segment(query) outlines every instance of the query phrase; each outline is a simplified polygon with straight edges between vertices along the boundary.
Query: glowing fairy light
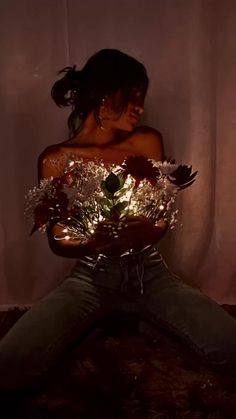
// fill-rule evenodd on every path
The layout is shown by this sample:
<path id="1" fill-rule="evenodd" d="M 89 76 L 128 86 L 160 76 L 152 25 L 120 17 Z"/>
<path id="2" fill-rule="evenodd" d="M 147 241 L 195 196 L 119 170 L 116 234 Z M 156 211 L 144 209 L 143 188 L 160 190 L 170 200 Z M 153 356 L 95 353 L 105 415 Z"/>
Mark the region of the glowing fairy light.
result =
<path id="1" fill-rule="evenodd" d="M 138 166 L 133 165 L 135 169 L 132 173 L 132 166 L 126 166 L 127 173 L 123 178 L 124 168 L 120 165 L 105 163 L 100 159 L 87 160 L 71 154 L 70 158 L 66 157 L 64 174 L 60 178 L 41 179 L 39 187 L 31 188 L 26 197 L 27 201 L 26 211 L 32 214 L 34 221 L 33 231 L 45 231 L 50 221 L 55 220 L 62 228 L 62 234 L 53 237 L 57 240 L 68 240 L 72 239 L 87 240 L 96 230 L 98 224 L 105 220 L 119 220 L 124 221 L 127 215 L 142 215 L 154 222 L 160 217 L 168 221 L 170 227 L 175 225 L 177 221 L 177 212 L 173 209 L 178 191 L 183 187 L 190 185 L 195 175 L 188 166 L 178 166 L 168 162 L 159 162 L 151 161 L 156 170 L 155 175 L 156 183 L 150 183 L 150 169 L 147 178 L 142 176 L 146 174 L 143 166 L 139 177 Z M 115 175 L 116 179 L 111 185 L 110 191 L 106 187 L 110 173 Z M 125 225 L 117 223 L 117 228 L 110 232 L 116 239 L 118 233 Z M 117 181 L 120 186 L 115 192 L 110 192 Z M 70 176 L 70 183 L 64 175 L 69 172 Z M 61 163 L 55 158 L 56 168 Z M 175 177 L 170 177 L 175 169 Z M 137 176 L 131 174 L 137 170 Z M 52 166 L 54 161 L 50 159 Z"/>

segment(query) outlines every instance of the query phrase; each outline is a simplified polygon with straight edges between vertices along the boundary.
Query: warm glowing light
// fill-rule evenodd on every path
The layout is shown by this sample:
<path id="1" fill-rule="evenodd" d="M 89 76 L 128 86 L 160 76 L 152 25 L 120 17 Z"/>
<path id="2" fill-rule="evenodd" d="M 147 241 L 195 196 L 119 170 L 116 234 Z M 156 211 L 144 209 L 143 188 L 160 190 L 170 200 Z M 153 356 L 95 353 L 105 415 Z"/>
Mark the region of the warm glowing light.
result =
<path id="1" fill-rule="evenodd" d="M 34 209 L 41 205 L 44 200 L 49 210 L 49 219 L 40 229 L 45 231 L 47 224 L 54 216 L 54 210 L 56 209 L 57 218 L 61 213 L 63 220 L 60 224 L 62 233 L 58 236 L 54 236 L 56 240 L 70 240 L 77 239 L 81 240 L 86 239 L 95 232 L 98 224 L 104 220 L 109 220 L 114 206 L 118 205 L 117 209 L 117 213 L 124 222 L 125 216 L 132 215 L 144 215 L 153 220 L 159 217 L 161 212 L 163 218 L 168 220 L 170 225 L 174 225 L 177 221 L 177 214 L 172 207 L 175 202 L 176 196 L 179 189 L 178 185 L 174 184 L 170 181 L 170 176 L 175 166 L 168 162 L 163 163 L 153 161 L 153 166 L 158 168 L 158 178 L 155 186 L 151 185 L 146 178 L 138 181 L 136 178 L 129 174 L 122 179 L 123 166 L 114 164 L 106 165 L 99 159 L 93 161 L 89 161 L 84 164 L 84 160 L 72 154 L 67 162 L 65 173 L 70 173 L 70 181 L 64 185 L 65 182 L 59 178 L 59 185 L 63 187 L 63 193 L 65 193 L 68 199 L 68 204 L 67 208 L 69 216 L 64 215 L 64 203 L 57 199 L 57 183 L 53 182 L 53 177 L 41 180 L 38 188 L 35 187 L 30 190 L 28 196 L 27 211 L 32 213 L 35 218 L 35 213 Z M 111 171 L 119 176 L 121 182 L 120 187 L 112 196 L 106 194 L 102 183 L 107 177 Z M 124 227 L 118 224 L 117 230 L 108 232 L 117 238 L 117 231 Z M 56 160 L 51 162 L 56 166 L 60 163 Z M 67 225 L 66 220 L 74 222 Z M 103 226 L 111 227 L 108 223 Z M 51 197 L 53 200 L 53 206 L 51 203 Z"/>

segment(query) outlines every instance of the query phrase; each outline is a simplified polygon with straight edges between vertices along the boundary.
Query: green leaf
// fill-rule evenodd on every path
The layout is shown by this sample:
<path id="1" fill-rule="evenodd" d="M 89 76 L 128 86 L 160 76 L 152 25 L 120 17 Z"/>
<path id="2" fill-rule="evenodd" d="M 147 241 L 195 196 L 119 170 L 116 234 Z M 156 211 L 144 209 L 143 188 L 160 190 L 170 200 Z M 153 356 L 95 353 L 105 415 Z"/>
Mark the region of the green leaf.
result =
<path id="1" fill-rule="evenodd" d="M 117 176 L 118 176 L 120 183 L 120 188 L 119 189 L 123 187 L 126 179 L 120 172 Z"/>
<path id="2" fill-rule="evenodd" d="M 122 211 L 127 208 L 127 207 L 129 203 L 129 201 L 124 201 L 120 202 L 114 206 L 120 211 Z"/>
<path id="3" fill-rule="evenodd" d="M 124 202 L 120 202 L 115 205 L 112 209 L 112 211 L 114 211 L 120 214 L 122 213 L 122 211 L 126 209 L 129 203 L 128 201 L 122 201 Z"/>
<path id="4" fill-rule="evenodd" d="M 111 172 L 108 176 L 105 181 L 105 186 L 107 191 L 113 194 L 117 191 L 119 190 L 120 186 L 120 180 L 118 176 Z"/>
<path id="5" fill-rule="evenodd" d="M 109 200 L 114 198 L 114 194 L 106 190 L 104 190 L 104 194 L 106 198 L 107 197 Z"/>
<path id="6" fill-rule="evenodd" d="M 102 180 L 101 183 L 101 189 L 104 191 L 108 190 L 106 188 L 106 184 L 104 180 Z"/>
<path id="7" fill-rule="evenodd" d="M 123 196 L 129 191 L 131 187 L 125 187 L 121 189 L 117 192 L 115 194 L 116 197 L 119 198 Z"/>
<path id="8" fill-rule="evenodd" d="M 107 210 L 104 208 L 102 209 L 101 210 L 101 215 L 104 217 L 109 219 L 111 216 L 111 212 Z"/>
<path id="9" fill-rule="evenodd" d="M 112 201 L 106 197 L 99 197 L 97 200 L 99 204 L 103 206 L 108 206 L 106 207 L 111 208 L 113 205 Z M 113 198 L 113 195 L 112 196 Z"/>

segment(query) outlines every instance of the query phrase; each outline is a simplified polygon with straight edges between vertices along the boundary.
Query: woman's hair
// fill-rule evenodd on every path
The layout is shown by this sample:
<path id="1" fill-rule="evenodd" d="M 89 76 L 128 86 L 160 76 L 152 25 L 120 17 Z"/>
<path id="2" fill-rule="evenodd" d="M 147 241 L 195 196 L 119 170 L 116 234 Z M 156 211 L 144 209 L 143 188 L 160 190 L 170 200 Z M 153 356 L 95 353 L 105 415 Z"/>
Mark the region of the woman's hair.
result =
<path id="1" fill-rule="evenodd" d="M 60 107 L 65 106 L 72 106 L 72 112 L 68 119 L 68 126 L 71 135 L 75 136 L 79 129 L 78 120 L 83 122 L 91 111 L 98 115 L 100 105 L 103 98 L 107 95 L 111 95 L 115 93 L 119 90 L 121 91 L 121 99 L 116 109 L 121 114 L 125 111 L 132 96 L 133 88 L 137 88 L 141 91 L 144 99 L 148 88 L 149 80 L 144 65 L 132 57 L 116 49 L 102 49 L 89 58 L 87 62 L 81 70 L 76 70 L 76 64 L 72 67 L 66 67 L 59 71 L 58 74 L 65 73 L 63 77 L 52 85 L 51 95 L 56 104 Z"/>

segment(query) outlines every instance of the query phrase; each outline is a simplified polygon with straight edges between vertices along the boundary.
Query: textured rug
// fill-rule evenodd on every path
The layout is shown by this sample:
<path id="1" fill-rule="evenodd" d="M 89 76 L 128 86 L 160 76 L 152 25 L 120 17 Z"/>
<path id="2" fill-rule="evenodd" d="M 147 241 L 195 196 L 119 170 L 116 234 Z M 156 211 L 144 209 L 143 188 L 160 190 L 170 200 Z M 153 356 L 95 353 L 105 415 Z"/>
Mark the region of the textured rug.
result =
<path id="1" fill-rule="evenodd" d="M 208 367 L 188 348 L 180 340 L 161 330 L 157 330 L 155 337 L 149 337 L 139 332 L 137 319 L 118 314 L 112 318 L 108 319 L 92 331 L 82 344 L 78 345 L 65 356 L 37 391 L 29 392 L 19 396 L 21 403 L 9 400 L 7 407 L 0 409 L 0 418 L 5 419 L 21 418 L 28 419 L 113 419 L 117 418 L 126 419 L 236 419 L 236 379 L 231 378 L 213 371 Z M 6 312 L 0 312 L 0 336 L 1 338 L 26 310 L 17 308 Z M 236 306 L 223 305 L 223 308 L 236 318 Z"/>

